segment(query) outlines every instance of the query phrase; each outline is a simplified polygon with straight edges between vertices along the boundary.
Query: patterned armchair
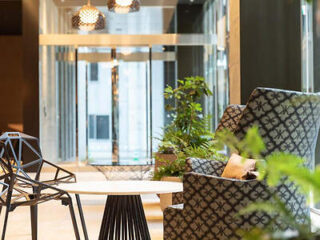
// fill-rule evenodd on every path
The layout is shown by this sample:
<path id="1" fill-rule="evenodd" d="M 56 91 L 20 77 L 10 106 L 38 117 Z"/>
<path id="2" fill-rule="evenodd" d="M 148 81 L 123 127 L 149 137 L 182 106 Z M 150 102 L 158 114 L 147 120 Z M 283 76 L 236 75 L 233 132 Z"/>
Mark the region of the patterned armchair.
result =
<path id="1" fill-rule="evenodd" d="M 264 182 L 260 182 L 256 180 L 242 180 L 228 179 L 220 177 L 226 163 L 213 160 L 197 159 L 187 159 L 187 172 L 183 179 L 184 190 L 183 194 L 184 204 L 168 207 L 164 212 L 164 240 L 193 239 L 209 240 L 216 239 L 242 239 L 239 230 L 248 230 L 254 226 L 265 227 L 270 221 L 270 216 L 263 213 L 253 213 L 247 216 L 236 217 L 237 213 L 249 203 L 269 199 L 274 193 L 291 208 L 296 218 L 308 214 L 305 198 L 297 192 L 296 187 L 293 182 L 282 184 L 272 189 L 267 187 Z M 246 106 L 231 105 L 225 111 L 217 131 L 227 127 L 240 139 L 244 137 L 248 129 L 254 125 L 258 125 L 260 133 L 266 144 L 265 156 L 275 151 L 283 151 L 292 153 L 306 158 L 308 167 L 313 168 L 313 157 L 320 121 L 320 95 L 264 88 L 257 88 L 252 93 Z M 287 228 L 280 222 L 276 222 L 278 227 Z"/>

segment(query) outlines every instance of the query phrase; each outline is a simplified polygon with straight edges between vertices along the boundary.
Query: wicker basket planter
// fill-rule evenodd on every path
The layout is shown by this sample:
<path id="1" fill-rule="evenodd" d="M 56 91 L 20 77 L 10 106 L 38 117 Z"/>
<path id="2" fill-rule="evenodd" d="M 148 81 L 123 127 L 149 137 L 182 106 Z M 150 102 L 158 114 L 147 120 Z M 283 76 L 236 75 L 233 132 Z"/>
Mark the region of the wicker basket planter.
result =
<path id="1" fill-rule="evenodd" d="M 165 165 L 166 162 L 172 162 L 176 160 L 177 158 L 178 157 L 174 154 L 170 154 L 156 153 L 155 160 L 155 172 L 156 172 L 158 167 Z"/>

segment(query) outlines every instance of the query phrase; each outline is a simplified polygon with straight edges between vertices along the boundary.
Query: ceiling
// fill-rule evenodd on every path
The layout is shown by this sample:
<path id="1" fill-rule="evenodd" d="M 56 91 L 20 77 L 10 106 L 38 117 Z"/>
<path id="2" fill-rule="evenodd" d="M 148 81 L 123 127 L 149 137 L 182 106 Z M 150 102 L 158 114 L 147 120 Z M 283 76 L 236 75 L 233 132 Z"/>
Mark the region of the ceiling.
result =
<path id="1" fill-rule="evenodd" d="M 140 0 L 142 6 L 155 6 L 170 7 L 174 7 L 177 5 L 177 1 L 180 4 L 202 4 L 208 0 Z M 83 5 L 87 3 L 87 0 L 54 0 L 55 4 L 59 7 L 78 7 Z M 107 0 L 91 0 L 91 4 L 97 6 L 106 6 Z"/>
<path id="2" fill-rule="evenodd" d="M 139 12 L 127 14 L 116 14 L 108 11 L 107 6 L 107 0 L 91 0 L 91 4 L 99 8 L 106 16 L 106 29 L 99 31 L 100 33 L 113 34 L 155 34 L 175 32 L 173 29 L 176 24 L 175 19 L 176 8 L 178 4 L 202 4 L 207 1 L 212 1 L 210 0 L 141 0 L 141 7 Z M 87 3 L 87 0 L 52 0 L 58 8 L 63 9 L 64 12 L 68 12 L 69 16 L 73 14 L 83 5 Z"/>

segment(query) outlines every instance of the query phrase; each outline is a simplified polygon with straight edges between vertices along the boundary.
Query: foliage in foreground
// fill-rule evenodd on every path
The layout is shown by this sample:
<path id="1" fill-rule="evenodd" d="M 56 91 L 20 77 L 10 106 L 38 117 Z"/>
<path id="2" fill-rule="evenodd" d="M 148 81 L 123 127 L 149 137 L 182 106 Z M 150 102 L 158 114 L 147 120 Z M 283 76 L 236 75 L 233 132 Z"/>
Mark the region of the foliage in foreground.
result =
<path id="1" fill-rule="evenodd" d="M 257 165 L 259 173 L 259 180 L 264 181 L 272 188 L 283 181 L 292 181 L 296 183 L 300 191 L 308 199 L 310 199 L 310 191 L 313 191 L 313 199 L 316 203 L 320 201 L 320 169 L 319 165 L 313 172 L 304 166 L 305 159 L 289 153 L 281 152 L 275 152 L 263 158 L 266 161 L 259 161 Z M 275 196 L 271 201 L 263 202 L 258 202 L 250 205 L 239 213 L 242 214 L 248 214 L 255 211 L 261 211 L 266 212 L 272 216 L 273 220 L 268 228 L 264 229 L 254 229 L 244 235 L 247 240 L 256 239 L 266 240 L 287 239 L 319 239 L 319 232 L 311 232 L 311 222 L 309 216 L 299 216 L 308 219 L 307 223 L 301 224 L 300 218 L 298 219 L 293 216 L 291 210 Z M 254 127 L 249 129 L 244 139 L 240 141 L 231 133 L 227 131 L 222 132 L 216 135 L 221 144 L 225 144 L 233 151 L 237 152 L 244 157 L 249 158 L 262 159 L 262 154 L 265 149 L 265 146 L 261 137 L 259 134 L 258 127 Z M 273 224 L 276 220 L 284 223 L 295 231 L 284 231 L 274 232 Z"/>

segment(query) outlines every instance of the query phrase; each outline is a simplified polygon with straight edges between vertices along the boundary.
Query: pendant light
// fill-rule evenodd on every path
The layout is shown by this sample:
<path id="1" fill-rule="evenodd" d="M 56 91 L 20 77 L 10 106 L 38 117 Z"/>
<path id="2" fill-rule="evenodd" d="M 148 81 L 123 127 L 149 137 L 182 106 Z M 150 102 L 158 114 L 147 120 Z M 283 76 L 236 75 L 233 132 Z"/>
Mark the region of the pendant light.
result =
<path id="1" fill-rule="evenodd" d="M 108 0 L 107 5 L 110 12 L 116 12 L 114 13 L 124 14 L 134 12 L 136 12 L 140 10 L 140 0 Z"/>
<path id="2" fill-rule="evenodd" d="M 73 16 L 72 19 L 72 27 L 75 29 L 87 31 L 100 30 L 105 28 L 105 18 L 104 14 L 95 7 L 91 5 L 90 0 L 88 0 L 88 3 L 80 8 Z"/>

